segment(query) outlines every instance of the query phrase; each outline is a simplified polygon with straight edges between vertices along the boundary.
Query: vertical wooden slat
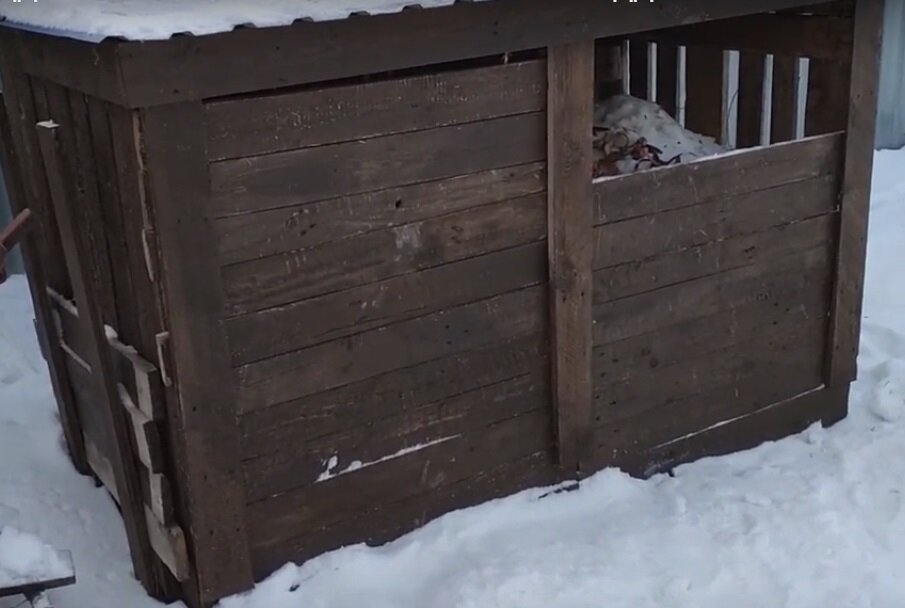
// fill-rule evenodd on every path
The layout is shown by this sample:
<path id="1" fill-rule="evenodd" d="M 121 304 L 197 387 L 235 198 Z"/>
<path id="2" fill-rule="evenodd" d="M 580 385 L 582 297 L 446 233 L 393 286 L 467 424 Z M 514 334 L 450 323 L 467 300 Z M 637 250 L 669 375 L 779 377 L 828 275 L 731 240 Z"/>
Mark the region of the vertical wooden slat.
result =
<path id="1" fill-rule="evenodd" d="M 725 102 L 725 72 L 724 51 L 714 48 L 688 46 L 686 53 L 686 82 L 685 127 L 695 132 L 715 138 L 719 143 L 727 142 L 727 106 Z"/>
<path id="2" fill-rule="evenodd" d="M 57 338 L 47 291 L 47 280 L 40 241 L 48 235 L 41 235 L 39 231 L 47 228 L 47 223 L 33 215 L 39 230 L 31 230 L 26 234 L 21 246 L 35 314 L 35 325 L 42 351 L 45 357 L 67 447 L 74 466 L 79 473 L 88 474 L 90 470 L 87 460 L 81 424 L 65 363 L 65 357 Z M 15 96 L 23 91 L 20 87 L 15 93 L 10 90 L 14 86 L 21 86 L 21 79 L 7 80 L 6 93 L 0 93 L 0 160 L 14 214 L 30 207 L 33 214 L 41 211 L 30 206 L 21 177 L 24 163 L 14 163 L 15 150 L 21 154 L 24 150 L 21 138 L 14 138 L 12 125 L 8 119 L 8 108 L 15 105 L 14 101 L 7 99 L 7 95 Z"/>
<path id="3" fill-rule="evenodd" d="M 761 53 L 741 51 L 739 55 L 739 79 L 737 133 L 737 144 L 738 148 L 757 146 L 762 143 L 763 101 L 765 66 L 765 55 Z"/>
<path id="4" fill-rule="evenodd" d="M 795 126 L 798 94 L 797 96 L 797 58 L 788 56 L 774 56 L 773 69 L 771 115 L 771 143 L 779 143 L 796 139 Z"/>
<path id="5" fill-rule="evenodd" d="M 146 166 L 162 267 L 159 273 L 165 295 L 171 345 L 170 349 L 182 414 L 183 483 L 188 512 L 189 535 L 201 603 L 207 605 L 211 600 L 249 589 L 253 583 L 245 516 L 246 502 L 239 450 L 239 433 L 235 402 L 235 388 L 230 367 L 229 350 L 220 320 L 223 308 L 222 286 L 215 256 L 217 248 L 209 213 L 210 188 L 205 139 L 203 110 L 200 101 L 144 109 L 141 114 Z"/>
<path id="6" fill-rule="evenodd" d="M 618 44 L 596 43 L 595 48 L 595 91 L 598 99 L 605 99 L 614 95 L 622 93 L 623 72 L 622 61 L 622 48 Z"/>
<path id="7" fill-rule="evenodd" d="M 550 47 L 548 58 L 548 244 L 551 301 L 552 375 L 559 463 L 568 472 L 578 472 L 591 447 L 592 419 L 591 351 L 592 175 L 593 45 L 591 41 Z"/>
<path id="8" fill-rule="evenodd" d="M 678 47 L 674 45 L 658 43 L 656 54 L 656 74 L 657 84 L 656 91 L 657 103 L 674 118 L 677 116 L 678 76 Z"/>
<path id="9" fill-rule="evenodd" d="M 74 292 L 88 331 L 88 360 L 96 386 L 98 402 L 111 436 L 115 453 L 110 455 L 117 494 L 136 575 L 146 588 L 154 590 L 153 558 L 145 522 L 140 479 L 129 444 L 130 426 L 125 410 L 120 406 L 116 385 L 116 381 L 99 304 L 91 290 L 91 268 L 87 249 L 73 209 L 75 203 L 68 191 L 67 184 L 73 184 L 74 180 L 61 161 L 62 149 L 57 124 L 46 121 L 38 124 L 39 140 L 51 198 L 58 219 L 62 245 Z"/>
<path id="10" fill-rule="evenodd" d="M 649 67 L 650 45 L 646 40 L 631 40 L 629 43 L 630 94 L 641 99 L 650 99 L 649 74 Z"/>
<path id="11" fill-rule="evenodd" d="M 811 136 L 844 130 L 847 126 L 851 68 L 846 64 L 829 60 L 811 59 L 809 63 L 807 95 L 804 135 Z"/>
<path id="12" fill-rule="evenodd" d="M 855 8 L 855 24 L 852 60 L 851 86 L 841 201 L 839 245 L 836 281 L 832 301 L 827 381 L 828 386 L 838 386 L 856 379 L 866 255 L 869 204 L 876 122 L 884 0 L 857 0 Z"/>

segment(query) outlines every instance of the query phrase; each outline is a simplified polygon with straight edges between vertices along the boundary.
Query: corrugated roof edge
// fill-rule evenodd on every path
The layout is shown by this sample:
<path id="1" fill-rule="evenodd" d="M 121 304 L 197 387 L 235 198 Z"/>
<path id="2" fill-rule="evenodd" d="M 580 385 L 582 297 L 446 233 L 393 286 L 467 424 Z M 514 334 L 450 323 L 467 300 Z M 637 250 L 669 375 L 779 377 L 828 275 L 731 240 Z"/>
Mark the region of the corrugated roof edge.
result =
<path id="1" fill-rule="evenodd" d="M 130 38 L 123 36 L 101 35 L 59 28 L 44 27 L 10 19 L 6 16 L 0 15 L 0 26 L 18 30 L 58 37 L 67 38 L 96 44 L 105 41 L 138 42 L 170 39 L 187 36 L 205 36 L 231 32 L 243 29 L 264 29 L 290 26 L 300 23 L 339 21 L 351 18 L 397 14 L 410 10 L 428 10 L 460 4 L 468 4 L 487 0 L 449 0 L 448 3 L 425 7 L 419 3 L 406 4 L 396 10 L 383 12 L 351 11 L 345 17 L 330 19 L 317 20 L 310 16 L 302 16 L 290 21 L 259 26 L 253 23 L 236 23 L 228 30 L 224 30 L 198 33 L 190 31 L 172 33 L 167 38 Z"/>

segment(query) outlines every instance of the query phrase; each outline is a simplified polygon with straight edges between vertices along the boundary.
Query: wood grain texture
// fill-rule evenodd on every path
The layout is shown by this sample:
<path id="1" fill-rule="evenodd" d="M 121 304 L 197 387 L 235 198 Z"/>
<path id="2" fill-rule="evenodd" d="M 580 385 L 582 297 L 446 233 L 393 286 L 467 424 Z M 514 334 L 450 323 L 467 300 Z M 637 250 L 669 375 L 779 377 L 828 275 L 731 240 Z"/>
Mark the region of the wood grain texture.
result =
<path id="1" fill-rule="evenodd" d="M 708 47 L 724 50 L 739 50 L 745 52 L 786 54 L 834 60 L 848 59 L 845 49 L 851 45 L 851 30 L 847 19 L 835 16 L 810 16 L 787 14 L 757 14 L 740 17 L 710 21 L 636 34 L 637 39 L 681 45 Z"/>
<path id="2" fill-rule="evenodd" d="M 208 126 L 208 153 L 210 160 L 222 160 L 427 129 L 543 110 L 545 106 L 546 70 L 543 62 L 535 60 L 508 64 L 434 73 L 368 83 L 320 88 L 297 92 L 236 99 L 215 100 L 205 105 L 206 122 Z"/>
<path id="3" fill-rule="evenodd" d="M 808 83 L 805 122 L 805 135 L 809 136 L 847 129 L 849 111 L 851 68 L 849 61 L 811 60 L 809 64 Z M 851 45 L 846 48 L 851 55 Z"/>
<path id="4" fill-rule="evenodd" d="M 371 463 L 379 463 L 405 450 L 475 432 L 512 418 L 545 408 L 549 403 L 548 359 L 540 358 L 522 376 L 500 383 L 484 386 L 457 396 L 383 418 L 374 423 L 350 427 L 340 432 L 303 442 L 296 441 L 284 445 L 282 450 L 243 462 L 248 501 L 255 502 L 300 487 L 313 485 L 325 475 Z"/>
<path id="5" fill-rule="evenodd" d="M 764 85 L 766 56 L 762 53 L 747 51 L 741 51 L 739 56 L 737 136 L 736 147 L 741 148 L 758 146 L 762 144 L 762 126 L 764 115 Z"/>
<path id="6" fill-rule="evenodd" d="M 210 169 L 213 211 L 219 217 L 296 205 L 331 198 L 380 190 L 391 187 L 453 177 L 475 172 L 540 161 L 544 159 L 544 112 L 536 112 L 516 116 L 318 147 L 213 163 Z"/>
<path id="7" fill-rule="evenodd" d="M 487 346 L 395 370 L 335 389 L 265 407 L 259 402 L 245 404 L 241 418 L 243 458 L 248 459 L 276 452 L 291 441 L 304 442 L 360 425 L 373 424 L 384 418 L 436 402 L 441 402 L 478 388 L 519 377 L 539 359 L 547 359 L 549 353 L 548 334 L 542 331 L 512 339 L 496 342 Z"/>
<path id="8" fill-rule="evenodd" d="M 845 151 L 845 164 L 841 198 L 841 210 L 836 282 L 833 298 L 826 381 L 828 386 L 837 387 L 845 385 L 856 378 L 866 257 L 870 191 L 871 186 L 879 75 L 879 60 L 882 41 L 884 2 L 880 0 L 858 0 L 855 7 L 855 27 L 848 123 Z"/>
<path id="9" fill-rule="evenodd" d="M 252 546 L 258 551 L 284 543 L 286 539 L 309 534 L 314 530 L 347 520 L 376 504 L 385 504 L 436 491 L 453 484 L 479 475 L 488 469 L 550 449 L 552 445 L 548 410 L 540 409 L 421 449 L 368 467 L 361 468 L 253 504 L 249 506 L 249 532 Z"/>
<path id="10" fill-rule="evenodd" d="M 40 122 L 37 127 L 44 167 L 52 203 L 59 221 L 60 237 L 76 299 L 83 304 L 85 325 L 88 331 L 88 363 L 92 369 L 92 378 L 98 398 L 97 407 L 103 412 L 104 424 L 111 440 L 112 453 L 108 454 L 111 464 L 130 552 L 136 576 L 147 589 L 154 589 L 152 554 L 146 525 L 143 518 L 143 505 L 140 482 L 130 444 L 130 432 L 125 412 L 120 405 L 112 363 L 108 350 L 100 304 L 91 290 L 91 259 L 84 241 L 85 235 L 76 230 L 76 217 L 74 210 L 77 200 L 73 198 L 70 191 L 79 181 L 62 159 L 64 150 L 58 132 L 60 125 L 52 122 Z"/>
<path id="11" fill-rule="evenodd" d="M 788 298 L 793 298 L 810 284 L 822 285 L 830 272 L 833 243 L 826 243 L 809 251 L 790 255 L 777 262 L 750 265 L 633 296 L 595 305 L 593 339 L 596 346 L 657 330 L 682 320 L 714 314 L 724 309 L 749 304 L 758 299 L 771 299 L 779 305 Z"/>
<path id="12" fill-rule="evenodd" d="M 545 193 L 541 193 L 466 210 L 349 238 L 329 242 L 314 248 L 282 254 L 224 268 L 222 272 L 226 299 L 224 311 L 228 317 L 284 305 L 414 272 L 543 239 L 545 227 Z"/>
<path id="13" fill-rule="evenodd" d="M 686 51 L 685 73 L 686 80 L 685 127 L 697 133 L 711 137 L 720 143 L 726 143 L 728 134 L 728 108 L 726 96 L 725 51 L 716 48 L 697 46 L 687 46 Z"/>
<path id="14" fill-rule="evenodd" d="M 37 215 L 40 209 L 46 209 L 36 198 L 35 190 L 30 189 L 40 181 L 37 175 L 31 175 L 28 167 L 34 166 L 41 156 L 26 158 L 31 150 L 24 139 L 35 136 L 31 123 L 26 129 L 27 118 L 17 110 L 22 97 L 31 95 L 26 78 L 11 77 L 5 69 L 2 73 L 5 91 L 0 94 L 0 161 L 12 210 L 17 214 L 27 208 L 33 212 L 32 221 L 38 225 L 38 230 L 28 230 L 21 245 L 27 278 L 35 313 L 35 324 L 41 349 L 45 359 L 69 455 L 77 471 L 86 475 L 89 471 L 78 407 L 73 396 L 62 350 L 59 344 L 47 295 L 48 266 L 65 266 L 63 259 L 47 260 L 47 234 L 48 218 Z"/>
<path id="15" fill-rule="evenodd" d="M 550 47 L 548 51 L 548 216 L 547 220 L 550 287 L 550 309 L 552 364 L 552 384 L 559 464 L 565 470 L 580 474 L 582 460 L 590 446 L 590 368 L 591 346 L 589 331 L 591 324 L 592 196 L 591 187 L 592 165 L 593 68 L 594 50 L 593 41 Z"/>
<path id="16" fill-rule="evenodd" d="M 723 239 L 749 234 L 830 213 L 838 208 L 838 195 L 841 181 L 839 174 L 825 176 L 725 198 L 713 199 L 708 202 L 596 227 L 593 233 L 593 268 L 601 269 L 684 249 Z"/>
<path id="17" fill-rule="evenodd" d="M 390 278 L 358 287 L 314 297 L 297 302 L 227 319 L 224 323 L 229 337 L 233 365 L 242 365 L 376 328 L 390 326 L 399 322 L 545 282 L 547 277 L 546 246 L 545 242 L 536 242 Z"/>
<path id="18" fill-rule="evenodd" d="M 496 342 L 538 332 L 544 324 L 547 310 L 544 285 L 512 292 L 399 323 L 387 328 L 379 328 L 283 355 L 239 367 L 235 373 L 239 387 L 238 398 L 242 410 L 272 405 L 335 388 L 381 374 L 453 354 L 491 345 Z"/>
<path id="19" fill-rule="evenodd" d="M 207 169 L 201 104 L 188 103 L 154 108 L 142 111 L 143 142 L 147 160 L 150 199 L 155 213 L 162 264 L 161 276 L 166 296 L 177 389 L 179 393 L 185 455 L 184 476 L 188 517 L 187 528 L 201 604 L 247 589 L 253 584 L 245 527 L 245 499 L 239 464 L 239 435 L 227 342 L 219 320 L 223 299 L 214 255 L 215 243 L 210 225 Z"/>
<path id="20" fill-rule="evenodd" d="M 220 218 L 214 224 L 222 265 L 229 265 L 296 250 L 306 249 L 332 241 L 427 219 L 491 203 L 543 192 L 546 187 L 545 164 L 539 162 L 457 176 L 452 178 L 408 185 L 272 210 Z"/>
<path id="21" fill-rule="evenodd" d="M 608 3 L 604 11 L 596 0 L 526 0 L 517 4 L 493 2 L 458 3 L 454 6 L 382 16 L 317 23 L 300 23 L 280 28 L 249 28 L 211 36 L 186 36 L 164 41 L 120 44 L 116 46 L 125 93 L 122 105 L 134 107 L 190 99 L 199 99 L 335 79 L 564 44 L 582 38 L 604 38 L 704 21 L 816 4 L 822 0 L 690 0 L 667 12 L 657 3 Z M 336 40 L 355 41 L 337 45 Z"/>
<path id="22" fill-rule="evenodd" d="M 772 100 L 771 109 L 771 143 L 779 143 L 795 139 L 796 133 L 796 118 L 798 103 L 798 57 L 777 55 L 773 60 Z"/>
<path id="23" fill-rule="evenodd" d="M 641 99 L 649 99 L 652 92 L 649 85 L 649 76 L 650 44 L 644 40 L 629 40 L 629 70 L 630 94 Z"/>
<path id="24" fill-rule="evenodd" d="M 650 215 L 703 202 L 752 192 L 762 189 L 841 172 L 844 142 L 842 134 L 835 133 L 701 160 L 670 167 L 594 181 L 594 225 L 600 225 Z"/>

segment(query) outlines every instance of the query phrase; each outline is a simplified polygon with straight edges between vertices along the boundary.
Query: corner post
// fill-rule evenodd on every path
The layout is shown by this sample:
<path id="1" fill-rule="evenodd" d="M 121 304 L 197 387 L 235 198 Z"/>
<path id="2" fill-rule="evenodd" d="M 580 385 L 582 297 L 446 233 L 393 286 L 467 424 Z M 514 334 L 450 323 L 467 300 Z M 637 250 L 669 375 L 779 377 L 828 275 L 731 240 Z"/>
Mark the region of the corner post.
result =
<path id="1" fill-rule="evenodd" d="M 200 102 L 185 102 L 142 109 L 140 113 L 150 202 L 156 225 L 157 245 L 162 266 L 160 273 L 170 339 L 170 354 L 182 428 L 173 430 L 185 459 L 179 487 L 188 511 L 187 527 L 198 592 L 197 604 L 208 607 L 220 598 L 250 589 L 254 584 L 246 527 L 246 499 L 240 462 L 238 417 L 235 405 L 235 390 L 226 336 L 222 326 L 223 295 L 209 208 L 210 189 L 203 108 Z"/>
<path id="2" fill-rule="evenodd" d="M 592 429 L 591 339 L 592 321 L 591 301 L 592 229 L 592 135 L 594 96 L 594 40 L 585 40 L 548 48 L 548 110 L 547 135 L 548 157 L 548 250 L 550 294 L 552 383 L 558 460 L 565 473 L 578 475 L 591 447 Z"/>
<path id="3" fill-rule="evenodd" d="M 835 283 L 832 300 L 826 371 L 826 384 L 830 387 L 845 385 L 856 379 L 861 320 L 870 198 L 878 93 L 884 0 L 857 0 L 855 6 L 849 106 L 845 150 L 845 161 L 840 199 L 840 219 Z"/>

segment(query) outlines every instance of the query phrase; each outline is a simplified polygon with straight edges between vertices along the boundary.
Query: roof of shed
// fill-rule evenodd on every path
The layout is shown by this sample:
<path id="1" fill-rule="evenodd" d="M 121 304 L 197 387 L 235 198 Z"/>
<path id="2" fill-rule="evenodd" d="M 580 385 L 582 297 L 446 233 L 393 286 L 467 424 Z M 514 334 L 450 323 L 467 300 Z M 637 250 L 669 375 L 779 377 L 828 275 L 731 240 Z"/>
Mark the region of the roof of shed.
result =
<path id="1" fill-rule="evenodd" d="M 398 12 L 407 8 L 431 8 L 450 5 L 458 2 L 483 0 L 77 0 L 19 0 L 0 3 L 0 18 L 6 26 L 95 42 L 110 37 L 137 40 L 167 39 L 176 34 L 202 35 L 230 31 L 240 26 L 263 27 L 287 25 L 299 20 L 324 21 L 345 19 L 354 14 L 376 15 Z"/>

